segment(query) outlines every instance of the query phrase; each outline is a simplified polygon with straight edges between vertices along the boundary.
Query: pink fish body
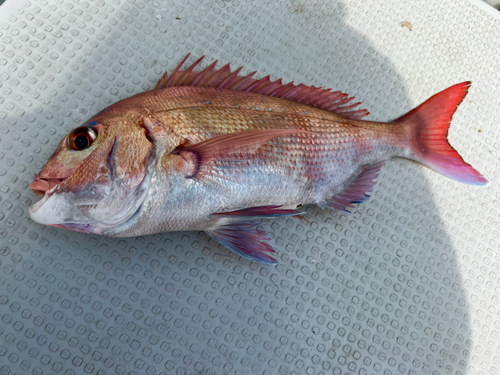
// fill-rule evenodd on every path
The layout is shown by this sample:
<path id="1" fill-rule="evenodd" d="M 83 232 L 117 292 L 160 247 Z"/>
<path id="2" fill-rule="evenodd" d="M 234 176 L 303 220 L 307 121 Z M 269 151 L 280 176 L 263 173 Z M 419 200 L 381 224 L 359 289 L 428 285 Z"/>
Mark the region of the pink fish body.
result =
<path id="1" fill-rule="evenodd" d="M 301 214 L 296 209 L 302 205 L 313 204 L 343 210 L 367 199 L 383 161 L 395 156 L 415 160 L 450 178 L 469 184 L 483 185 L 488 182 L 460 157 L 447 141 L 448 128 L 453 114 L 467 93 L 470 82 L 460 83 L 437 94 L 409 113 L 390 123 L 361 121 L 369 112 L 356 109 L 347 95 L 316 88 L 270 81 L 268 77 L 260 80 L 238 76 L 239 69 L 232 74 L 228 65 L 217 71 L 214 63 L 202 72 L 192 71 L 201 59 L 185 71 L 179 71 L 187 56 L 170 77 L 164 75 L 155 89 L 118 102 L 99 113 L 64 138 L 49 161 L 30 186 L 33 191 L 45 197 L 30 208 L 30 217 L 39 223 L 79 231 L 117 237 L 136 236 L 168 231 L 203 230 L 226 247 L 245 258 L 270 263 L 275 262 L 266 234 L 257 228 L 254 218 Z"/>

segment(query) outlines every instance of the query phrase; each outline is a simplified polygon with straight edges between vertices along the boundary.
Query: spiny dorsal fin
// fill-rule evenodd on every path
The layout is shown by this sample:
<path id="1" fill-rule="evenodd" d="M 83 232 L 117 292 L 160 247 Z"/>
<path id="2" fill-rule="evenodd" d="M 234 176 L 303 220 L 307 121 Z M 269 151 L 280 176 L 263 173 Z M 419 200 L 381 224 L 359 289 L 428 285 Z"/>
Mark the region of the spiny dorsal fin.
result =
<path id="1" fill-rule="evenodd" d="M 188 54 L 169 77 L 167 71 L 156 85 L 155 89 L 161 89 L 169 87 L 189 86 L 198 87 L 206 87 L 251 92 L 285 99 L 313 106 L 317 108 L 336 113 L 351 119 L 361 119 L 370 113 L 364 109 L 352 110 L 361 103 L 352 103 L 353 98 L 339 91 L 333 92 L 329 90 L 301 84 L 295 86 L 293 82 L 284 85 L 281 79 L 271 81 L 269 75 L 259 80 L 251 78 L 256 72 L 243 77 L 238 75 L 242 68 L 231 72 L 230 64 L 227 64 L 219 70 L 215 70 L 217 60 L 201 72 L 192 71 L 205 57 L 204 55 L 184 71 L 179 70 L 191 54 Z"/>

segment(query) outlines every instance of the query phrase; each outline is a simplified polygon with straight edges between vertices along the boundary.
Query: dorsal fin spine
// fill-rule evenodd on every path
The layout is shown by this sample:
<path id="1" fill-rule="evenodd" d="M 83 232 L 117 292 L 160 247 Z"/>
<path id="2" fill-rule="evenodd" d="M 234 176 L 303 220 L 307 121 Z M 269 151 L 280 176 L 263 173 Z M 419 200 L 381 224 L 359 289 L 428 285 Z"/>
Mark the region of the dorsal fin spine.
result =
<path id="1" fill-rule="evenodd" d="M 223 89 L 227 85 L 231 86 L 233 80 L 235 80 L 239 73 L 243 68 L 244 67 L 240 67 L 232 73 L 219 84 L 218 88 Z"/>
<path id="2" fill-rule="evenodd" d="M 193 86 L 202 86 L 201 82 L 202 82 L 206 75 L 208 75 L 215 67 L 217 63 L 217 61 L 214 61 L 214 62 L 201 72 L 195 79 L 192 83 Z M 205 56 L 201 57 L 204 58 L 204 57 Z"/>
<path id="3" fill-rule="evenodd" d="M 216 73 L 218 74 L 213 75 L 212 80 L 210 83 L 210 87 L 219 88 L 219 86 L 220 82 L 218 82 L 218 78 L 224 77 L 227 74 L 231 74 L 230 64 L 229 63 L 224 66 L 218 71 Z"/>
<path id="4" fill-rule="evenodd" d="M 180 68 L 185 62 L 189 57 L 191 54 L 190 52 L 183 60 L 175 69 L 174 71 L 169 78 L 166 83 L 166 87 L 171 87 L 172 85 L 172 84 L 177 76 L 178 71 L 179 73 Z"/>
<path id="5" fill-rule="evenodd" d="M 273 92 L 271 96 L 275 96 L 282 97 L 295 86 L 293 81 L 279 88 Z M 281 80 L 280 81 L 281 83 Z"/>
<path id="6" fill-rule="evenodd" d="M 365 110 L 351 110 L 361 103 L 352 103 L 353 98 L 339 91 L 334 92 L 317 87 L 300 84 L 296 85 L 292 82 L 283 85 L 281 78 L 272 82 L 269 75 L 259 79 L 252 78 L 256 72 L 251 73 L 247 76 L 239 77 L 242 67 L 231 73 L 230 64 L 226 64 L 220 69 L 216 70 L 217 60 L 200 72 L 195 72 L 194 68 L 202 62 L 205 56 L 198 59 L 185 70 L 181 72 L 182 65 L 186 62 L 190 55 L 189 53 L 169 76 L 166 72 L 156 85 L 156 89 L 163 89 L 169 87 L 181 86 L 206 87 L 249 92 L 285 99 L 309 105 L 317 108 L 336 113 L 351 119 L 360 119 L 370 113 Z"/>
<path id="7" fill-rule="evenodd" d="M 204 58 L 204 56 L 203 56 L 200 58 L 194 63 L 185 71 L 183 79 L 185 77 L 188 79 L 184 82 L 181 83 L 186 86 L 190 86 L 192 83 L 194 79 L 194 77 L 192 77 L 189 81 L 189 76 L 196 66 L 198 66 Z"/>
<path id="8" fill-rule="evenodd" d="M 243 77 L 243 79 L 239 84 L 234 86 L 233 89 L 237 91 L 245 91 L 244 88 L 245 86 L 250 84 L 252 80 L 253 74 L 254 76 L 257 72 L 256 70 L 245 77 Z"/>
<path id="9" fill-rule="evenodd" d="M 281 79 L 278 79 L 278 80 L 272 83 L 267 89 L 263 90 L 263 94 L 266 95 L 270 96 L 274 96 L 274 94 L 284 86 Z"/>

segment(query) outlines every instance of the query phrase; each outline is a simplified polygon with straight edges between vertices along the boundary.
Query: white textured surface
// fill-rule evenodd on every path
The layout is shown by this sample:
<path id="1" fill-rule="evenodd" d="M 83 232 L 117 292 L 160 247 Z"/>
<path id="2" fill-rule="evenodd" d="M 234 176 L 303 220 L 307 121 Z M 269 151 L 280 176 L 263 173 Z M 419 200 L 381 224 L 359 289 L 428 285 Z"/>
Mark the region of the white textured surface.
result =
<path id="1" fill-rule="evenodd" d="M 484 0 L 486 3 L 495 8 L 498 9 L 500 8 L 500 1 L 498 0 Z"/>
<path id="2" fill-rule="evenodd" d="M 138 1 L 134 0 L 62 1 L 7 1 L 0 9 L 0 374 L 423 374 L 500 374 L 500 256 L 499 252 L 500 102 L 500 19 L 497 11 L 480 2 L 392 1 L 380 0 L 324 2 L 306 1 Z M 38 198 L 29 191 L 28 185 L 49 157 L 62 136 L 91 115 L 118 100 L 152 87 L 165 70 L 172 70 L 187 52 L 226 62 L 278 78 L 339 89 L 356 96 L 371 112 L 370 119 L 391 120 L 449 85 L 471 79 L 474 86 L 453 119 L 450 140 L 460 153 L 492 182 L 487 188 L 474 188 L 450 181 L 409 161 L 393 160 L 382 169 L 374 196 L 350 215 L 308 207 L 308 222 L 286 218 L 266 222 L 281 265 L 273 267 L 247 262 L 219 247 L 202 233 L 169 233 L 115 241 L 36 225 L 28 219 L 27 208 Z"/>

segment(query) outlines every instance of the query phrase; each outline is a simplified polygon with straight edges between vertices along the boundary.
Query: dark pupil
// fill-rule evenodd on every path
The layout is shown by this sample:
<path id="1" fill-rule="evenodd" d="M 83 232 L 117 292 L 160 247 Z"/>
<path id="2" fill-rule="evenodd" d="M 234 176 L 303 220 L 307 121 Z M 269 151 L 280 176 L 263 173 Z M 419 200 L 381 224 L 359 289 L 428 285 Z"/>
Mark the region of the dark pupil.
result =
<path id="1" fill-rule="evenodd" d="M 76 137 L 74 141 L 75 146 L 79 149 L 82 150 L 88 147 L 89 143 L 89 142 L 86 136 L 84 135 L 80 135 Z"/>

